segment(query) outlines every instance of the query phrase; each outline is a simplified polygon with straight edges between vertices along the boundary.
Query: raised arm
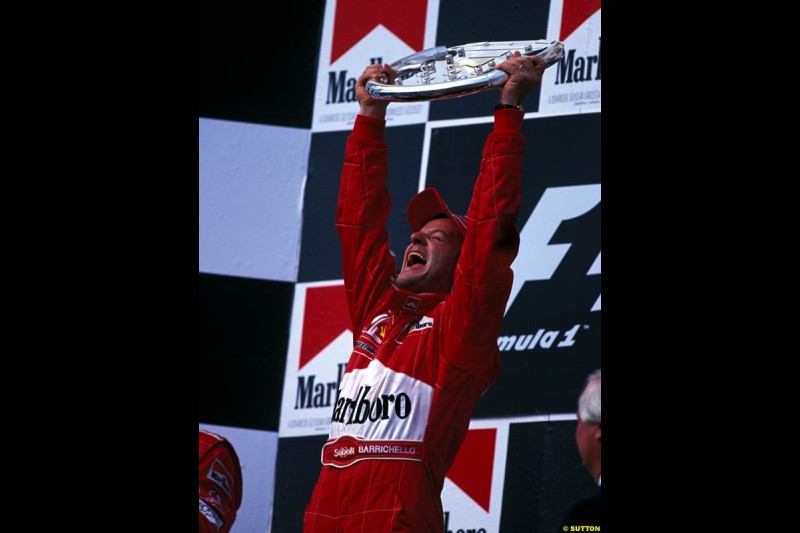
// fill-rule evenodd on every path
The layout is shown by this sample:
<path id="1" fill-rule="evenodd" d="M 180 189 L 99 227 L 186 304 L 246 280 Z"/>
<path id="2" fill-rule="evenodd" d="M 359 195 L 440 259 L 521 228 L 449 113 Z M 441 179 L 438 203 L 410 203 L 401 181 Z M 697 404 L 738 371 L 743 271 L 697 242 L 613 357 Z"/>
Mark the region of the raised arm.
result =
<path id="1" fill-rule="evenodd" d="M 387 66 L 369 65 L 357 80 L 356 94 L 360 107 L 352 132 L 347 141 L 336 213 L 336 228 L 342 244 L 343 275 L 348 306 L 356 334 L 365 319 L 365 314 L 389 286 L 396 267 L 394 258 L 389 249 L 389 237 L 386 227 L 391 205 L 391 201 L 386 184 L 388 173 L 387 165 L 388 149 L 384 140 L 386 110 L 389 101 L 372 98 L 365 89 L 366 81 L 393 78 L 394 72 Z"/>
<path id="2" fill-rule="evenodd" d="M 522 157 L 526 142 L 520 130 L 525 111 L 519 107 L 529 92 L 540 83 L 545 64 L 541 58 L 515 53 L 514 57 L 495 67 L 509 74 L 509 78 L 502 88 L 493 129 L 485 142 L 479 175 L 473 187 L 473 193 L 467 215 L 467 232 L 457 266 L 452 297 L 448 300 L 448 326 L 453 333 L 446 336 L 445 357 L 455 366 L 466 369 L 482 362 L 478 358 L 486 356 L 485 348 L 497 342 L 500 326 L 513 281 L 511 265 L 517 254 L 519 246 L 519 233 L 516 227 L 517 217 L 521 202 Z"/>

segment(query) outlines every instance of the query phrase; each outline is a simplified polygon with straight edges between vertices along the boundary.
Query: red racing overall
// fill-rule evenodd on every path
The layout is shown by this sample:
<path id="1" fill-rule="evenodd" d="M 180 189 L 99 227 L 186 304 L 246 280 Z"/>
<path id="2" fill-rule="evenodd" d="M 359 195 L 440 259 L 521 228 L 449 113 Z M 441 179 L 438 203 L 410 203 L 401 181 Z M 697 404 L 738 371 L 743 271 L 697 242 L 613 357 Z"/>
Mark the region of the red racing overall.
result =
<path id="1" fill-rule="evenodd" d="M 347 143 L 335 223 L 342 245 L 344 283 L 354 334 L 354 348 L 342 379 L 327 444 L 323 447 L 321 472 L 304 516 L 304 533 L 387 533 L 392 532 L 441 533 L 444 529 L 441 495 L 444 479 L 467 432 L 471 415 L 480 397 L 497 378 L 500 362 L 497 338 L 512 284 L 512 263 L 520 246 L 516 220 L 521 201 L 521 163 L 525 142 L 519 129 L 525 114 L 519 109 L 496 110 L 494 128 L 485 142 L 480 169 L 467 215 L 467 231 L 457 265 L 452 293 L 417 294 L 398 289 L 392 281 L 396 273 L 395 257 L 390 251 L 386 224 L 391 207 L 387 186 L 387 147 L 384 139 L 385 121 L 358 114 Z"/>

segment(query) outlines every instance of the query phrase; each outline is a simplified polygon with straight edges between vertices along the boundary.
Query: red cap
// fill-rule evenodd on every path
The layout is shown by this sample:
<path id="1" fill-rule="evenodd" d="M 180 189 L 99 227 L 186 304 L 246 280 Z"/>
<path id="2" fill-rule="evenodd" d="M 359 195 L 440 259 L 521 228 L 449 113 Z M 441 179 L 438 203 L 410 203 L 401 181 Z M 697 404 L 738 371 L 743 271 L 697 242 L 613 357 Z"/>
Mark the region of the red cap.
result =
<path id="1" fill-rule="evenodd" d="M 442 199 L 438 192 L 435 188 L 427 188 L 415 195 L 410 201 L 407 208 L 408 219 L 412 231 L 419 231 L 426 223 L 440 215 L 444 215 L 451 219 L 462 236 L 466 235 L 466 216 L 453 214 Z"/>

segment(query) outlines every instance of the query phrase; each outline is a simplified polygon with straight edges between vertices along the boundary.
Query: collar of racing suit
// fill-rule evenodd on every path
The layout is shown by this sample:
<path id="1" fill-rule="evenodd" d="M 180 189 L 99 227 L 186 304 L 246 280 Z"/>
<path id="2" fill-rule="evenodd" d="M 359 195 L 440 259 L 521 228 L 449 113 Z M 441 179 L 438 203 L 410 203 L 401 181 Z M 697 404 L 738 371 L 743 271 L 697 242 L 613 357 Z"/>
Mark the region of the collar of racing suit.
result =
<path id="1" fill-rule="evenodd" d="M 450 292 L 430 293 L 413 293 L 394 286 L 390 289 L 389 298 L 389 311 L 395 314 L 413 316 L 419 316 L 428 312 L 450 295 Z"/>

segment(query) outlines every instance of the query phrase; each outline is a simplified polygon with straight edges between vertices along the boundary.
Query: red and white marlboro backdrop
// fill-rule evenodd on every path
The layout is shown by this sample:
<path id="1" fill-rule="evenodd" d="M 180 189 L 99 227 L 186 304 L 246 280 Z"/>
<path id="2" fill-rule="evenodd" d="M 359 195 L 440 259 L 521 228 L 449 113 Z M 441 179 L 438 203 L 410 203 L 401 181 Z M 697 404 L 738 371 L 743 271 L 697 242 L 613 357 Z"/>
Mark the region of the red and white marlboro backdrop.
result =
<path id="1" fill-rule="evenodd" d="M 363 0 L 313 0 L 293 6 L 303 30 L 281 39 L 264 33 L 263 21 L 270 18 L 269 5 L 258 11 L 235 0 L 201 12 L 200 165 L 200 423 L 231 430 L 252 462 L 269 435 L 277 435 L 277 445 L 264 448 L 264 460 L 246 470 L 259 495 L 249 500 L 232 532 L 302 531 L 302 515 L 320 468 L 320 452 L 353 338 L 344 303 L 339 245 L 333 223 L 344 144 L 358 109 L 354 95 L 355 79 L 369 62 L 391 62 L 425 48 L 479 41 L 555 39 L 565 42 L 565 58 L 546 72 L 541 88 L 526 99 L 523 199 L 518 225 L 521 233 L 520 254 L 514 263 L 515 281 L 498 340 L 503 359 L 500 377 L 478 404 L 467 438 L 446 479 L 442 494 L 447 532 L 554 531 L 568 506 L 592 488 L 592 480 L 581 464 L 574 439 L 576 401 L 586 375 L 600 366 L 601 302 L 600 206 L 601 10 L 598 0 L 499 0 L 467 6 L 457 0 L 414 0 L 394 3 Z M 465 212 L 498 94 L 495 90 L 436 102 L 390 104 L 388 116 L 389 170 L 393 209 L 388 223 L 397 256 L 410 235 L 405 213 L 406 200 L 423 187 L 436 186 L 454 210 Z M 286 55 L 279 74 L 266 74 L 276 49 Z"/>
<path id="2" fill-rule="evenodd" d="M 369 63 L 389 63 L 420 50 L 436 46 L 435 34 L 439 0 L 409 0 L 391 5 L 387 3 L 377 3 L 372 0 L 339 0 L 326 3 L 314 104 L 313 131 L 335 131 L 351 129 L 358 107 L 355 98 L 355 81 Z M 396 125 L 426 122 L 429 103 L 422 102 L 390 107 L 387 111 L 387 120 Z"/>
<path id="3" fill-rule="evenodd" d="M 542 85 L 540 111 L 550 113 L 578 113 L 595 112 L 600 110 L 601 91 L 601 19 L 600 0 L 551 0 L 550 5 L 550 15 L 548 21 L 548 38 L 562 41 L 565 45 L 565 57 L 561 62 L 546 72 Z"/>

